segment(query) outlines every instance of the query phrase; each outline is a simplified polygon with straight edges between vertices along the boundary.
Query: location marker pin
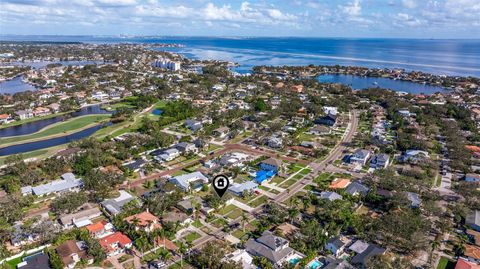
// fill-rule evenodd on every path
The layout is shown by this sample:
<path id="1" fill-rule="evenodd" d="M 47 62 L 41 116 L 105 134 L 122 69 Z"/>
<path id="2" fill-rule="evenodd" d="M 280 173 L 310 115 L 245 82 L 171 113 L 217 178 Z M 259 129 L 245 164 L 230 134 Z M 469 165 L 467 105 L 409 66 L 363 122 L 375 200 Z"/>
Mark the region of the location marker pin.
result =
<path id="1" fill-rule="evenodd" d="M 212 182 L 212 185 L 216 193 L 221 197 L 224 195 L 227 190 L 229 186 L 229 182 L 228 178 L 224 175 L 216 175 Z"/>

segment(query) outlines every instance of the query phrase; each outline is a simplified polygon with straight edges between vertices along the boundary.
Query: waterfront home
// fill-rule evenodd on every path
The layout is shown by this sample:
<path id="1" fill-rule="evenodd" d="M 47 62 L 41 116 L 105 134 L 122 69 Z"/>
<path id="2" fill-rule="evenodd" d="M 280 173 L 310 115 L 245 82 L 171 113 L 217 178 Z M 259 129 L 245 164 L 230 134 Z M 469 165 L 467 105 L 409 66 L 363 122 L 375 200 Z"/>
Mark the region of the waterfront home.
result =
<path id="1" fill-rule="evenodd" d="M 390 156 L 387 154 L 377 154 L 373 156 L 370 162 L 370 167 L 378 169 L 385 169 L 388 165 L 389 164 Z"/>
<path id="2" fill-rule="evenodd" d="M 275 236 L 271 231 L 265 231 L 259 238 L 255 239 L 251 238 L 245 244 L 245 248 L 247 252 L 254 256 L 264 257 L 265 258 L 274 264 L 275 267 L 279 268 L 285 263 L 298 260 L 304 257 L 304 255 L 296 251 L 289 246 L 289 241 L 281 237 Z"/>
<path id="3" fill-rule="evenodd" d="M 247 182 L 239 183 L 234 183 L 228 190 L 234 194 L 238 196 L 242 196 L 246 193 L 252 193 L 258 186 L 258 184 L 252 181 L 245 181 Z"/>
<path id="4" fill-rule="evenodd" d="M 36 107 L 33 111 L 33 115 L 36 117 L 46 116 L 51 114 L 51 113 L 50 109 L 49 109 L 45 107 Z"/>
<path id="5" fill-rule="evenodd" d="M 0 124 L 6 124 L 10 122 L 11 121 L 13 121 L 13 118 L 8 114 L 0 114 Z"/>
<path id="6" fill-rule="evenodd" d="M 74 268 L 78 262 L 82 260 L 87 262 L 87 264 L 93 263 L 93 258 L 89 257 L 85 249 L 85 242 L 78 242 L 74 240 L 68 240 L 61 244 L 55 249 L 58 255 L 62 261 L 65 268 Z"/>
<path id="7" fill-rule="evenodd" d="M 145 211 L 125 218 L 124 220 L 129 224 L 134 226 L 136 231 L 141 230 L 145 231 L 146 232 L 151 232 L 162 227 L 159 223 L 159 219 L 148 211 Z"/>
<path id="8" fill-rule="evenodd" d="M 60 215 L 59 220 L 60 224 L 62 224 L 65 229 L 76 227 L 78 228 L 86 226 L 92 224 L 91 220 L 98 217 L 102 215 L 102 213 L 97 206 L 92 204 L 88 203 L 81 206 L 78 212 L 69 214 L 64 214 Z"/>
<path id="9" fill-rule="evenodd" d="M 171 178 L 170 181 L 184 191 L 189 191 L 192 186 L 194 190 L 199 190 L 203 185 L 204 184 L 208 183 L 208 178 L 203 175 L 202 173 L 197 171 L 197 172 L 190 173 L 177 176 Z"/>
<path id="10" fill-rule="evenodd" d="M 465 181 L 468 182 L 480 182 L 480 175 L 472 173 L 469 173 L 465 175 Z"/>
<path id="11" fill-rule="evenodd" d="M 74 192 L 79 191 L 83 184 L 83 180 L 77 179 L 73 173 L 66 173 L 61 176 L 61 179 L 45 184 L 33 187 L 31 186 L 26 186 L 21 188 L 21 192 L 24 196 L 30 194 L 38 196 L 43 196 L 53 194 L 58 194 L 66 192 Z"/>
<path id="12" fill-rule="evenodd" d="M 98 222 L 88 225 L 85 227 L 89 233 L 93 238 L 102 238 L 114 233 L 114 226 L 110 223 L 104 220 Z"/>
<path id="13" fill-rule="evenodd" d="M 112 256 L 117 255 L 124 252 L 126 248 L 127 249 L 132 247 L 132 241 L 127 236 L 120 232 L 116 232 L 103 238 L 99 239 L 99 242 L 102 247 L 105 251 L 109 257 Z"/>
<path id="14" fill-rule="evenodd" d="M 469 214 L 467 216 L 465 222 L 465 224 L 474 230 L 480 232 L 480 211 L 478 210 L 474 210 Z"/>
<path id="15" fill-rule="evenodd" d="M 17 266 L 18 269 L 51 269 L 48 255 L 42 252 L 40 252 L 21 258 L 22 262 L 18 263 Z"/>
<path id="16" fill-rule="evenodd" d="M 350 156 L 350 163 L 354 163 L 361 164 L 362 166 L 366 164 L 371 155 L 371 152 L 367 150 L 363 149 L 358 149 L 355 153 Z"/>
<path id="17" fill-rule="evenodd" d="M 51 110 L 52 113 L 58 113 L 60 110 L 60 104 L 56 103 L 51 103 L 53 104 L 49 104 L 47 107 Z"/>
<path id="18" fill-rule="evenodd" d="M 342 236 L 338 237 L 336 237 L 330 238 L 327 242 L 325 246 L 325 249 L 329 250 L 335 257 L 338 257 L 344 253 L 344 250 L 349 243 L 352 241 L 347 238 Z"/>
<path id="19" fill-rule="evenodd" d="M 96 92 L 91 95 L 92 100 L 93 99 L 99 101 L 103 101 L 108 100 L 109 96 L 109 95 L 103 92 L 99 91 Z"/>
<path id="20" fill-rule="evenodd" d="M 27 109 L 25 110 L 19 110 L 14 113 L 19 117 L 20 121 L 21 120 L 29 119 L 33 117 L 34 117 L 33 111 L 31 109 Z"/>
<path id="21" fill-rule="evenodd" d="M 120 193 L 119 197 L 105 200 L 100 203 L 103 208 L 104 208 L 106 212 L 112 216 L 114 216 L 122 212 L 123 208 L 124 205 L 135 199 L 136 198 L 124 190 L 120 190 L 119 193 Z"/>

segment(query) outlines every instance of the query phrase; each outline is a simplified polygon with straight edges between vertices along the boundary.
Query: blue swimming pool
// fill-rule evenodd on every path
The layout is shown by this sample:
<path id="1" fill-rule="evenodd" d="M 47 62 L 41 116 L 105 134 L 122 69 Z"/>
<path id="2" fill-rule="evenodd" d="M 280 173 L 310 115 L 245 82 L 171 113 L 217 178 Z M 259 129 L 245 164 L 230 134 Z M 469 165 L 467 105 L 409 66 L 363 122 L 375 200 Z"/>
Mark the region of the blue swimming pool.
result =
<path id="1" fill-rule="evenodd" d="M 294 265 L 298 263 L 301 259 L 302 258 L 297 257 L 289 260 L 290 264 L 293 264 Z"/>
<path id="2" fill-rule="evenodd" d="M 322 267 L 323 266 L 323 262 L 322 264 L 321 262 L 317 260 L 314 260 L 308 264 L 307 267 L 307 268 L 312 269 L 317 269 Z"/>

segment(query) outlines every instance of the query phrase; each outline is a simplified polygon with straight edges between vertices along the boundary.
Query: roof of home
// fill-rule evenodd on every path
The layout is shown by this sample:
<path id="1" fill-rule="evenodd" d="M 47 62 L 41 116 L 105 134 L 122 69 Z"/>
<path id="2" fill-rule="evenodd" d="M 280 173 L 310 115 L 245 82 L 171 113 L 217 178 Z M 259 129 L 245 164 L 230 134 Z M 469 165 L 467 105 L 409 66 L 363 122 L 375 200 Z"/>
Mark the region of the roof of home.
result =
<path id="1" fill-rule="evenodd" d="M 319 197 L 323 199 L 327 199 L 331 201 L 338 200 L 338 199 L 342 199 L 342 196 L 335 192 L 329 191 L 324 191 L 320 193 Z"/>
<path id="2" fill-rule="evenodd" d="M 240 183 L 236 183 L 232 185 L 233 186 L 229 188 L 229 190 L 235 193 L 243 193 L 243 191 L 248 191 L 254 189 L 258 187 L 258 184 L 252 181 L 248 181 L 246 182 Z"/>
<path id="3" fill-rule="evenodd" d="M 281 167 L 282 163 L 283 162 L 279 160 L 274 158 L 269 158 L 263 161 L 260 162 L 262 163 L 274 166 Z"/>
<path id="4" fill-rule="evenodd" d="M 421 204 L 421 200 L 420 196 L 416 193 L 410 192 L 405 192 L 407 198 L 411 203 L 412 206 L 419 206 Z"/>
<path id="5" fill-rule="evenodd" d="M 369 244 L 361 240 L 356 240 L 349 248 L 349 250 L 351 250 L 357 253 L 361 253 L 366 250 L 369 246 Z"/>
<path id="6" fill-rule="evenodd" d="M 64 265 L 68 265 L 74 262 L 72 255 L 72 254 L 76 254 L 81 258 L 85 259 L 87 256 L 86 252 L 82 250 L 78 247 L 77 242 L 74 240 L 69 240 L 59 245 L 56 249 L 56 251 L 62 260 L 64 264 Z"/>
<path id="7" fill-rule="evenodd" d="M 101 202 L 102 206 L 108 211 L 112 214 L 117 214 L 121 212 L 122 211 L 122 207 L 129 202 L 135 199 L 135 197 L 134 197 L 127 192 L 123 190 L 119 190 L 120 196 L 116 198 L 110 199 L 105 200 Z"/>
<path id="8" fill-rule="evenodd" d="M 355 193 L 366 194 L 369 190 L 370 189 L 366 186 L 362 184 L 357 181 L 355 181 L 353 182 L 347 186 L 346 191 L 348 193 L 352 195 L 357 194 Z"/>
<path id="9" fill-rule="evenodd" d="M 359 158 L 366 158 L 370 153 L 370 151 L 363 149 L 359 149 L 355 151 L 354 156 L 355 156 Z"/>
<path id="10" fill-rule="evenodd" d="M 87 204 L 83 206 L 81 210 L 75 213 L 61 215 L 59 219 L 60 221 L 63 225 L 67 225 L 72 223 L 72 221 L 79 221 L 92 218 L 90 217 L 93 216 L 97 216 L 102 213 L 101 212 L 97 207 L 90 204 Z"/>
<path id="11" fill-rule="evenodd" d="M 31 192 L 35 195 L 42 195 L 50 193 L 59 192 L 71 189 L 71 188 L 75 188 L 80 187 L 83 185 L 83 181 L 80 179 L 75 178 L 75 175 L 71 173 L 66 173 L 61 176 L 62 179 L 58 180 L 45 184 L 33 187 L 31 187 Z M 28 191 L 28 186 L 24 189 Z M 24 190 L 22 187 L 22 191 Z"/>
<path id="12" fill-rule="evenodd" d="M 104 220 L 102 221 L 91 224 L 87 226 L 86 227 L 86 228 L 89 232 L 94 233 L 102 231 L 105 227 L 105 226 L 108 222 Z"/>
<path id="13" fill-rule="evenodd" d="M 455 268 L 456 269 L 480 269 L 480 265 L 464 260 L 460 258 L 457 261 Z"/>
<path id="14" fill-rule="evenodd" d="M 330 238 L 327 242 L 327 244 L 331 244 L 335 246 L 337 249 L 340 248 L 345 245 L 345 243 L 337 237 L 332 237 L 334 238 Z"/>
<path id="15" fill-rule="evenodd" d="M 183 188 L 185 189 L 189 189 L 190 185 L 190 183 L 197 180 L 201 180 L 205 182 L 208 182 L 208 178 L 204 176 L 201 172 L 200 172 L 197 171 L 192 173 L 180 175 L 172 178 L 174 180 Z"/>
<path id="16" fill-rule="evenodd" d="M 289 223 L 286 222 L 276 227 L 276 230 L 280 230 L 284 235 L 292 234 L 300 230 L 299 229 L 299 228 Z"/>
<path id="17" fill-rule="evenodd" d="M 352 258 L 352 263 L 355 264 L 359 264 L 366 265 L 366 264 L 369 259 L 370 258 L 374 256 L 383 254 L 385 251 L 385 249 L 380 247 L 373 244 L 370 244 L 366 250 L 356 255 Z"/>
<path id="18" fill-rule="evenodd" d="M 349 179 L 338 178 L 334 180 L 333 180 L 329 186 L 330 189 L 342 189 L 347 187 L 351 182 Z"/>
<path id="19" fill-rule="evenodd" d="M 99 240 L 100 245 L 109 252 L 115 250 L 110 246 L 113 244 L 117 244 L 122 248 L 129 244 L 133 243 L 132 242 L 127 236 L 120 232 L 116 232 L 112 234 L 100 239 Z"/>
<path id="20" fill-rule="evenodd" d="M 171 251 L 174 251 L 178 249 L 178 247 L 171 241 L 167 238 L 162 238 L 158 237 L 157 240 L 157 246 L 162 247 L 164 246 L 167 249 Z"/>
<path id="21" fill-rule="evenodd" d="M 464 256 L 472 258 L 478 260 L 480 260 L 480 247 L 473 245 L 468 244 L 464 244 L 465 249 L 464 254 Z"/>
<path id="22" fill-rule="evenodd" d="M 287 256 L 294 251 L 291 247 L 286 247 L 280 248 L 289 242 L 286 239 L 273 235 L 273 233 L 269 231 L 265 231 L 262 236 L 256 239 L 249 239 L 245 244 L 246 250 L 250 253 L 254 255 L 259 255 L 264 257 L 274 263 L 278 262 Z"/>
<path id="23" fill-rule="evenodd" d="M 166 213 L 165 213 L 161 220 L 164 222 L 175 222 L 180 221 L 178 222 L 183 222 L 189 218 L 190 217 L 186 214 L 182 212 L 178 211 L 170 211 Z"/>
<path id="24" fill-rule="evenodd" d="M 49 264 L 49 259 L 48 255 L 42 252 L 40 253 L 34 254 L 27 257 L 23 258 L 23 262 L 17 265 L 17 268 L 24 269 L 49 269 L 51 268 Z"/>
<path id="25" fill-rule="evenodd" d="M 157 222 L 160 220 L 155 216 L 147 211 L 143 211 L 143 212 L 130 216 L 124 219 L 127 222 L 131 224 L 132 224 L 135 222 L 132 220 L 137 219 L 138 221 L 137 227 L 138 226 L 144 227 L 149 225 L 150 223 Z"/>
<path id="26" fill-rule="evenodd" d="M 466 220 L 466 224 L 469 225 L 475 225 L 480 226 L 480 212 L 479 210 L 475 210 L 471 212 L 471 213 L 467 215 Z"/>

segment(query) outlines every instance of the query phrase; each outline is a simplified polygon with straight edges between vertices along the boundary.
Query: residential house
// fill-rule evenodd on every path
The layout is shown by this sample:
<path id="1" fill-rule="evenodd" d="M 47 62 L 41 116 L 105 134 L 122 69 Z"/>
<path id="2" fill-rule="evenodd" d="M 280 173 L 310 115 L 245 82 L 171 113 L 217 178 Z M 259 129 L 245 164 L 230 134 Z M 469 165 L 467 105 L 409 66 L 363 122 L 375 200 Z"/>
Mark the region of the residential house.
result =
<path id="1" fill-rule="evenodd" d="M 100 203 L 102 206 L 107 212 L 109 215 L 114 216 L 122 212 L 123 206 L 131 201 L 135 200 L 135 197 L 123 190 L 119 190 L 120 196 L 116 198 L 108 199 L 105 200 Z"/>
<path id="2" fill-rule="evenodd" d="M 114 233 L 114 226 L 110 223 L 104 220 L 99 222 L 91 224 L 86 226 L 86 228 L 91 236 L 94 238 L 102 238 Z"/>
<path id="3" fill-rule="evenodd" d="M 201 121 L 194 120 L 188 119 L 185 122 L 185 126 L 192 131 L 195 132 L 203 128 L 203 125 Z"/>
<path id="4" fill-rule="evenodd" d="M 298 235 L 298 234 L 300 230 L 299 228 L 287 222 L 284 222 L 275 228 L 275 234 L 280 233 L 280 235 L 288 237 L 294 236 Z"/>
<path id="5" fill-rule="evenodd" d="M 59 217 L 59 221 L 66 229 L 75 227 L 80 228 L 92 224 L 91 220 L 98 217 L 102 215 L 102 213 L 97 206 L 88 203 L 81 206 L 79 210 L 75 213 L 67 214 L 63 214 Z"/>
<path id="6" fill-rule="evenodd" d="M 170 148 L 163 151 L 161 151 L 161 153 L 154 157 L 157 161 L 164 161 L 168 162 L 171 161 L 180 156 L 180 152 L 178 149 L 174 148 Z"/>
<path id="7" fill-rule="evenodd" d="M 50 266 L 49 259 L 48 255 L 42 252 L 38 253 L 36 253 L 22 258 L 22 262 L 16 265 L 18 269 L 48 269 L 52 268 Z"/>
<path id="8" fill-rule="evenodd" d="M 347 245 L 352 241 L 345 237 L 340 236 L 342 237 L 334 237 L 329 239 L 326 244 L 325 249 L 329 250 L 335 257 L 338 257 L 344 253 L 344 250 Z"/>
<path id="9" fill-rule="evenodd" d="M 468 244 L 464 244 L 464 249 L 465 249 L 463 254 L 467 259 L 468 261 L 478 263 L 480 262 L 480 247 L 478 246 Z"/>
<path id="10" fill-rule="evenodd" d="M 0 124 L 6 124 L 13 120 L 9 114 L 0 114 Z"/>
<path id="11" fill-rule="evenodd" d="M 273 171 L 274 173 L 278 173 L 281 169 L 282 165 L 282 161 L 274 158 L 269 158 L 265 160 L 260 162 L 260 169 L 268 171 Z"/>
<path id="12" fill-rule="evenodd" d="M 404 162 L 406 162 L 408 161 L 416 163 L 425 159 L 429 158 L 429 153 L 425 151 L 417 150 L 407 150 L 399 159 Z"/>
<path id="13" fill-rule="evenodd" d="M 364 196 L 368 194 L 369 190 L 370 189 L 366 186 L 357 181 L 355 181 L 348 185 L 345 191 L 351 195 L 354 196 L 359 195 Z"/>
<path id="14" fill-rule="evenodd" d="M 30 232 L 23 228 L 23 223 L 21 222 L 17 222 L 12 226 L 13 230 L 12 235 L 10 240 L 11 244 L 15 247 L 17 247 L 30 244 L 38 240 L 38 235 L 35 234 Z"/>
<path id="15" fill-rule="evenodd" d="M 283 238 L 276 236 L 270 231 L 264 231 L 262 236 L 256 239 L 249 239 L 245 244 L 245 248 L 247 252 L 254 256 L 264 257 L 265 258 L 274 264 L 274 266 L 279 267 L 293 259 L 297 258 L 301 258 L 304 256 L 293 249 L 289 245 L 289 241 Z"/>
<path id="16" fill-rule="evenodd" d="M 147 211 L 145 211 L 128 217 L 124 219 L 125 221 L 131 225 L 134 225 L 136 231 L 141 230 L 148 232 L 161 228 L 161 226 L 159 223 L 159 219 L 155 216 Z"/>
<path id="17" fill-rule="evenodd" d="M 148 162 L 143 159 L 140 159 L 124 164 L 125 167 L 130 170 L 134 172 L 137 172 L 147 164 L 147 163 Z"/>
<path id="18" fill-rule="evenodd" d="M 103 92 L 99 91 L 96 92 L 91 95 L 92 100 L 93 99 L 99 101 L 103 101 L 108 100 L 109 96 L 109 95 Z"/>
<path id="19" fill-rule="evenodd" d="M 69 192 L 79 191 L 83 184 L 83 180 L 77 179 L 73 173 L 66 173 L 61 176 L 61 179 L 45 184 L 33 187 L 31 186 L 22 187 L 21 192 L 24 196 L 30 194 L 34 195 L 39 196 Z"/>
<path id="20" fill-rule="evenodd" d="M 88 256 L 84 248 L 85 242 L 77 242 L 74 240 L 69 240 L 57 246 L 56 251 L 66 268 L 75 268 L 76 264 L 82 260 L 87 261 L 88 264 L 91 264 L 93 262 L 93 258 Z"/>
<path id="21" fill-rule="evenodd" d="M 480 210 L 475 210 L 468 214 L 465 221 L 465 224 L 474 230 L 480 232 Z"/>
<path id="22" fill-rule="evenodd" d="M 320 117 L 316 119 L 315 119 L 314 123 L 328 126 L 333 126 L 335 125 L 337 120 L 337 116 L 336 115 L 328 114 L 326 116 Z"/>
<path id="23" fill-rule="evenodd" d="M 472 173 L 469 173 L 465 175 L 465 181 L 468 182 L 480 182 L 480 175 Z"/>
<path id="24" fill-rule="evenodd" d="M 338 108 L 336 107 L 325 106 L 322 108 L 324 113 L 328 115 L 330 114 L 331 115 L 337 115 L 338 113 Z"/>
<path id="25" fill-rule="evenodd" d="M 461 258 L 460 257 L 457 261 L 454 269 L 480 269 L 480 265 L 479 264 L 470 262 L 465 260 Z"/>
<path id="26" fill-rule="evenodd" d="M 371 152 L 367 150 L 361 149 L 360 149 L 356 151 L 355 152 L 350 158 L 350 163 L 357 163 L 362 165 L 362 166 L 366 164 L 371 155 Z"/>
<path id="27" fill-rule="evenodd" d="M 253 262 L 253 257 L 244 249 L 237 249 L 237 250 L 231 253 L 227 254 L 224 258 L 225 261 L 229 261 L 234 262 L 238 264 L 243 268 L 241 269 L 256 269 L 257 267 Z"/>
<path id="28" fill-rule="evenodd" d="M 19 117 L 20 120 L 22 120 L 28 119 L 34 117 L 33 111 L 30 109 L 26 109 L 28 110 L 19 110 L 14 113 Z"/>
<path id="29" fill-rule="evenodd" d="M 203 185 L 204 184 L 208 183 L 208 178 L 203 175 L 202 173 L 197 171 L 197 172 L 190 173 L 177 176 L 171 178 L 170 181 L 171 182 L 176 185 L 184 191 L 186 191 L 190 190 L 191 186 L 196 190 L 199 190 Z"/>
<path id="30" fill-rule="evenodd" d="M 388 164 L 389 164 L 390 156 L 387 154 L 377 154 L 373 156 L 370 162 L 370 167 L 378 169 L 383 169 L 387 168 Z"/>
<path id="31" fill-rule="evenodd" d="M 422 201 L 420 197 L 417 193 L 409 192 L 405 192 L 406 197 L 410 202 L 410 207 L 414 208 L 418 208 L 421 205 Z"/>
<path id="32" fill-rule="evenodd" d="M 52 112 L 52 113 L 56 113 L 60 112 L 60 104 L 56 103 L 53 103 L 47 106 Z"/>
<path id="33" fill-rule="evenodd" d="M 276 149 L 284 147 L 283 146 L 283 139 L 280 137 L 272 135 L 268 138 L 267 139 L 267 143 L 266 143 L 268 147 Z"/>
<path id="34" fill-rule="evenodd" d="M 342 199 L 342 196 L 335 192 L 329 191 L 324 191 L 320 193 L 319 198 L 324 199 L 326 199 L 330 201 L 333 201 Z"/>
<path id="35" fill-rule="evenodd" d="M 251 193 L 258 187 L 258 184 L 252 181 L 245 181 L 247 182 L 239 183 L 234 183 L 228 190 L 234 194 L 238 196 L 243 196 L 244 192 Z"/>
<path id="36" fill-rule="evenodd" d="M 46 116 L 51 114 L 50 109 L 43 107 L 36 107 L 33 111 L 33 115 L 36 117 Z"/>
<path id="37" fill-rule="evenodd" d="M 178 208 L 184 212 L 188 214 L 192 214 L 194 212 L 195 208 L 194 209 L 195 204 L 202 205 L 203 200 L 199 197 L 195 197 L 188 199 L 188 198 L 178 202 L 176 206 Z"/>
<path id="38" fill-rule="evenodd" d="M 323 135 L 327 135 L 331 133 L 331 129 L 329 127 L 321 125 L 316 125 L 311 128 L 310 127 L 309 133 L 315 135 L 321 136 Z"/>
<path id="39" fill-rule="evenodd" d="M 344 189 L 352 182 L 349 179 L 337 178 L 330 183 L 329 188 L 330 189 Z"/>
<path id="40" fill-rule="evenodd" d="M 367 263 L 370 258 L 378 255 L 382 255 L 384 254 L 386 250 L 374 244 L 369 244 L 359 240 L 358 239 L 357 241 L 348 248 L 357 254 L 351 260 L 352 264 L 366 268 Z"/>
<path id="41" fill-rule="evenodd" d="M 220 138 L 225 138 L 229 132 L 229 128 L 227 127 L 220 127 L 214 130 L 213 131 L 213 135 L 214 135 Z"/>
<path id="42" fill-rule="evenodd" d="M 186 153 L 195 152 L 197 151 L 197 146 L 196 148 L 195 144 L 186 142 L 180 142 L 175 145 L 175 148 L 182 153 Z"/>
<path id="43" fill-rule="evenodd" d="M 102 247 L 106 252 L 108 256 L 112 256 L 117 255 L 124 252 L 124 250 L 132 247 L 132 241 L 127 236 L 120 232 L 116 232 L 100 239 L 99 238 L 99 242 Z"/>
<path id="44" fill-rule="evenodd" d="M 194 221 L 187 215 L 187 214 L 178 210 L 171 210 L 169 211 L 163 215 L 162 220 L 163 223 L 178 223 L 183 226 L 185 226 L 189 224 Z"/>

